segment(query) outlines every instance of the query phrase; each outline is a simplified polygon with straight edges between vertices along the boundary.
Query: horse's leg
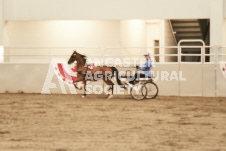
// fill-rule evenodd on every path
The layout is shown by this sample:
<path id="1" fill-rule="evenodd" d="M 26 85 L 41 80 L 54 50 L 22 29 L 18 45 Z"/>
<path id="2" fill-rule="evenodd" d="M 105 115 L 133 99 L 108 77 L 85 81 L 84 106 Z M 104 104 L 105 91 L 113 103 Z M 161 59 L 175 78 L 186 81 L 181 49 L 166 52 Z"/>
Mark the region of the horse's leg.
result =
<path id="1" fill-rule="evenodd" d="M 112 90 L 112 94 L 110 94 L 108 95 L 108 99 L 112 98 L 113 96 L 114 83 L 110 80 L 108 79 L 104 79 L 104 82 L 111 87 L 107 90 L 113 89 Z"/>
<path id="2" fill-rule="evenodd" d="M 112 86 L 112 94 L 113 96 L 114 87 L 114 83 Z"/>
<path id="3" fill-rule="evenodd" d="M 75 88 L 81 90 L 83 88 L 79 88 L 74 84 L 78 82 L 84 81 L 84 76 L 79 74 L 78 73 L 77 79 L 73 81 Z"/>
<path id="4" fill-rule="evenodd" d="M 82 97 L 83 99 L 86 95 L 86 80 L 84 80 L 84 93 Z"/>

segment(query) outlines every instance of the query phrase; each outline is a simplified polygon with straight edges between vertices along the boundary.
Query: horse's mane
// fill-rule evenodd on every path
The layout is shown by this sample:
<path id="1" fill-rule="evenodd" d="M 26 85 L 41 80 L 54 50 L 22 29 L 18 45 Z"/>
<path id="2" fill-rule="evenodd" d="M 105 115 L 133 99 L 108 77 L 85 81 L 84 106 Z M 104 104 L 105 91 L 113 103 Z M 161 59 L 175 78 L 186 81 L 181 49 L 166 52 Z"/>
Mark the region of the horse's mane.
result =
<path id="1" fill-rule="evenodd" d="M 82 58 L 85 63 L 86 63 L 86 57 L 88 57 L 77 52 Z"/>

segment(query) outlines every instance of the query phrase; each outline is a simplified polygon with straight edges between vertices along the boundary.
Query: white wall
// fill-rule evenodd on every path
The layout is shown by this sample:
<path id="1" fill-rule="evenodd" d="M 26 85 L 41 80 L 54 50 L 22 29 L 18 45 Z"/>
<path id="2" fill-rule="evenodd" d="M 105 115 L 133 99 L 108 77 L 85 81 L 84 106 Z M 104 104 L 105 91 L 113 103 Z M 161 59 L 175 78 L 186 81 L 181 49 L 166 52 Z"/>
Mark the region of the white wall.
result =
<path id="1" fill-rule="evenodd" d="M 20 21 L 24 20 L 28 21 L 41 20 L 106 20 L 138 19 L 174 19 L 211 18 L 211 45 L 215 45 L 223 40 L 216 38 L 222 32 L 220 31 L 223 23 L 221 18 L 226 17 L 226 11 L 221 11 L 226 9 L 226 0 L 169 0 L 125 0 L 114 0 L 116 1 L 108 0 L 66 0 L 68 1 L 62 0 L 2 0 L 4 9 L 3 12 L 3 16 L 5 21 Z M 2 31 L 0 24 L 0 36 Z"/>
<path id="2" fill-rule="evenodd" d="M 162 46 L 175 46 L 177 45 L 173 37 L 174 36 L 172 33 L 170 25 L 168 20 L 124 20 L 122 21 L 121 22 L 121 45 L 124 47 L 154 47 L 154 42 L 155 40 L 159 40 L 159 45 Z M 177 49 L 161 48 L 160 49 L 160 54 L 164 54 L 166 53 L 170 54 L 177 53 Z M 165 58 L 164 56 L 161 56 L 160 59 L 161 62 L 168 61 L 175 61 L 176 58 L 170 57 Z M 130 53 L 134 54 L 138 54 L 143 52 L 137 50 L 133 50 L 135 51 Z M 147 49 L 153 54 L 154 54 L 154 48 L 149 48 L 151 49 Z M 142 51 L 146 51 L 148 50 L 144 50 Z"/>
<path id="3" fill-rule="evenodd" d="M 141 20 L 101 21 L 89 21 L 78 21 L 7 21 L 4 30 L 4 45 L 7 49 L 5 50 L 5 54 L 9 54 L 13 55 L 17 54 L 22 55 L 47 55 L 50 53 L 48 51 L 51 49 L 52 53 L 50 54 L 56 54 L 63 55 L 61 54 L 69 55 L 75 47 L 147 47 L 154 47 L 154 40 L 160 40 L 160 46 L 170 46 L 175 45 L 170 27 L 168 21 L 162 20 Z M 142 54 L 148 50 L 134 49 L 130 49 L 129 53 L 132 55 L 137 55 Z M 103 50 L 91 50 L 85 49 L 83 53 L 88 54 L 94 54 L 98 55 L 102 54 Z M 30 61 L 28 57 L 27 58 L 23 57 L 23 58 L 15 56 L 16 57 L 11 56 L 10 58 L 10 62 L 14 61 L 18 61 L 23 59 L 26 61 Z M 160 54 L 164 54 L 166 50 L 165 48 L 160 49 Z M 67 53 L 65 48 L 56 48 L 59 47 L 69 47 Z M 165 61 L 165 57 L 161 57 L 161 61 Z M 9 60 L 6 56 L 4 61 L 9 61 Z M 19 47 L 19 49 L 13 48 L 11 47 Z M 36 56 L 38 61 L 40 57 Z M 22 47 L 29 47 L 27 49 Z M 79 49 L 80 52 L 84 50 Z M 48 56 L 47 58 L 41 60 L 47 60 Z M 49 48 L 50 47 L 55 47 L 53 48 Z M 153 48 L 151 51 L 153 52 Z M 30 48 L 35 47 L 37 48 Z"/>
<path id="4" fill-rule="evenodd" d="M 41 20 L 106 20 L 138 19 L 174 19 L 211 18 L 211 41 L 212 45 L 217 45 L 214 43 L 219 43 L 223 40 L 216 38 L 221 32 L 219 26 L 223 27 L 222 26 L 222 17 L 226 18 L 226 11 L 221 11 L 226 9 L 226 0 L 159 0 L 117 0 L 111 1 L 113 0 L 66 0 L 68 1 L 62 0 L 2 0 L 4 5 L 3 16 L 5 21 L 20 21 L 24 20 L 28 21 Z M 2 31 L 0 26 L 0 36 Z"/>
<path id="5" fill-rule="evenodd" d="M 67 20 L 78 20 L 83 19 L 87 20 L 94 19 L 92 20 L 109 19 L 113 20 L 130 19 L 165 19 L 188 18 L 209 18 L 209 6 L 210 8 L 209 0 L 65 0 L 4 0 L 4 14 L 6 20 Z"/>
<path id="6" fill-rule="evenodd" d="M 121 45 L 124 47 L 146 47 L 146 21 L 144 20 L 124 20 L 122 21 L 121 22 Z"/>
<path id="7" fill-rule="evenodd" d="M 164 30 L 163 28 L 164 32 L 163 31 L 164 35 L 164 46 L 176 46 L 177 44 L 175 40 L 174 41 L 174 36 L 171 29 L 170 25 L 169 20 L 164 20 Z M 165 48 L 165 50 L 164 54 L 177 54 L 177 49 L 173 48 Z M 177 61 L 174 59 L 178 59 L 175 57 L 165 57 L 165 61 Z"/>
<path id="8" fill-rule="evenodd" d="M 223 43 L 223 32 L 224 16 L 224 6 L 222 5 L 224 1 L 225 0 L 211 0 L 211 5 L 210 12 L 211 10 L 210 17 L 210 45 L 222 45 Z"/>
<path id="9" fill-rule="evenodd" d="M 223 37 L 223 45 L 226 45 L 226 19 L 224 19 L 224 23 L 223 27 L 224 25 L 223 30 L 223 34 L 224 32 Z"/>
<path id="10" fill-rule="evenodd" d="M 163 29 L 165 34 L 164 38 L 165 40 L 164 41 L 164 45 L 167 46 L 172 46 L 177 45 L 175 39 L 174 41 L 174 36 L 171 29 L 170 25 L 169 20 L 164 20 L 164 29 Z"/>
<path id="11" fill-rule="evenodd" d="M 4 17 L 2 9 L 3 7 L 3 2 L 4 1 L 0 0 L 0 46 L 3 45 L 3 34 L 4 22 L 4 18 L 2 17 Z"/>
<path id="12" fill-rule="evenodd" d="M 226 0 L 224 0 L 223 5 L 224 10 L 226 10 Z M 226 18 L 226 11 L 224 11 L 224 18 Z"/>
<path id="13" fill-rule="evenodd" d="M 223 46 L 226 46 L 226 19 L 224 19 L 223 30 Z M 226 48 L 219 48 L 219 53 L 222 54 L 226 54 Z M 226 61 L 226 56 L 218 56 L 220 61 Z"/>
<path id="14" fill-rule="evenodd" d="M 226 19 L 224 19 L 224 23 L 223 32 L 223 46 L 226 46 Z M 226 48 L 221 48 L 219 53 L 224 54 L 226 54 Z M 219 56 L 220 61 L 226 61 L 226 56 Z"/>
<path id="15" fill-rule="evenodd" d="M 155 40 L 158 40 L 159 41 L 159 45 L 161 45 L 164 40 L 164 37 L 162 37 L 162 30 L 164 30 L 161 25 L 162 21 L 163 20 L 148 20 L 147 23 L 147 47 L 151 47 L 148 49 L 151 53 L 152 59 L 153 58 L 159 58 L 157 57 L 153 57 L 152 55 L 156 54 L 155 53 L 154 51 L 156 50 L 153 48 L 155 45 Z M 160 52 L 160 49 L 159 50 Z"/>
<path id="16" fill-rule="evenodd" d="M 6 24 L 7 28 L 6 36 L 8 40 L 8 45 L 12 47 L 71 47 L 76 46 L 79 47 L 83 46 L 92 47 L 99 47 L 116 46 L 120 46 L 120 21 L 11 21 Z"/>
<path id="17" fill-rule="evenodd" d="M 160 37 L 160 31 L 163 29 L 160 29 L 160 20 L 148 20 L 147 23 L 147 47 L 153 47 L 154 45 L 154 41 L 156 40 L 160 40 L 161 42 Z M 154 53 L 154 49 L 151 49 L 152 53 Z"/>
<path id="18" fill-rule="evenodd" d="M 36 56 L 39 55 L 70 55 L 75 48 L 77 47 L 79 52 L 87 55 L 90 54 L 100 55 L 103 51 L 102 49 L 98 48 L 94 49 L 86 48 L 83 49 L 78 47 L 112 47 L 110 46 L 119 47 L 120 45 L 120 21 L 8 21 L 5 26 L 4 31 L 4 38 L 5 54 L 16 55 L 34 55 L 32 56 L 11 56 L 9 57 L 5 56 L 4 60 L 7 62 L 48 62 L 50 57 Z M 58 47 L 64 47 L 62 48 L 56 48 Z M 48 48 L 53 47 L 55 48 Z M 68 58 L 68 56 L 65 57 Z"/>
<path id="19" fill-rule="evenodd" d="M 158 33 L 159 37 L 154 37 L 159 39 L 159 44 L 161 48 L 162 46 L 162 48 L 159 49 L 159 53 L 162 54 L 171 54 L 176 53 L 176 49 L 167 48 L 163 48 L 166 46 L 175 46 L 177 45 L 175 41 L 173 36 L 174 36 L 171 30 L 170 23 L 169 25 L 169 20 L 159 20 L 158 26 L 159 30 Z M 160 56 L 160 62 L 166 62 L 164 61 L 168 62 L 175 61 L 175 59 L 171 57 L 168 57 Z M 154 45 L 155 44 L 152 44 L 152 48 Z M 153 30 L 152 32 L 154 33 Z"/>

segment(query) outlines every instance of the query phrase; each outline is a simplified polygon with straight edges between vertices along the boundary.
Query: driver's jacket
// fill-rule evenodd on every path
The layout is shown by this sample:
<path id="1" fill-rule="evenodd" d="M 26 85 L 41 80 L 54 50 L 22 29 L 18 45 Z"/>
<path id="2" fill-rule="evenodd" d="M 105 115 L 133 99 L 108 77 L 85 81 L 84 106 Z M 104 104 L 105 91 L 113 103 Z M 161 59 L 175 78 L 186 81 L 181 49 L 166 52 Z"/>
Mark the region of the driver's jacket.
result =
<path id="1" fill-rule="evenodd" d="M 150 58 L 148 59 L 147 60 L 143 67 L 138 67 L 138 69 L 143 71 L 144 74 L 148 77 L 153 77 L 152 72 L 151 74 L 150 69 L 152 69 L 153 68 L 152 63 Z"/>

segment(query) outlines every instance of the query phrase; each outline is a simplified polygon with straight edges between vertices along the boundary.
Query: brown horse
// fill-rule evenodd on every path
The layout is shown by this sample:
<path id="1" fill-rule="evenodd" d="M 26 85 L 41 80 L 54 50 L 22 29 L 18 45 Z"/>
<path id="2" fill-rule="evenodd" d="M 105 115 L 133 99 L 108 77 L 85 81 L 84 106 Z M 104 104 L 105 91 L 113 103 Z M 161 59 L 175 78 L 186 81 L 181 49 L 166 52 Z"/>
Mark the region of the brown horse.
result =
<path id="1" fill-rule="evenodd" d="M 80 54 L 75 50 L 72 54 L 69 60 L 68 59 L 68 64 L 71 64 L 75 62 L 76 60 L 77 64 L 77 78 L 74 82 L 73 80 L 74 83 L 81 81 L 84 81 L 84 93 L 83 97 L 87 96 L 86 95 L 86 81 L 92 81 L 103 80 L 106 84 L 110 86 L 108 90 L 112 89 L 112 93 L 108 98 L 112 97 L 114 88 L 114 84 L 111 79 L 114 77 L 114 72 L 116 77 L 118 85 L 119 85 L 124 88 L 125 88 L 122 84 L 120 80 L 118 75 L 118 71 L 115 67 L 99 66 L 95 66 L 91 68 L 88 67 L 90 66 L 86 64 L 86 56 L 81 54 Z M 75 86 L 77 89 L 76 85 Z"/>

